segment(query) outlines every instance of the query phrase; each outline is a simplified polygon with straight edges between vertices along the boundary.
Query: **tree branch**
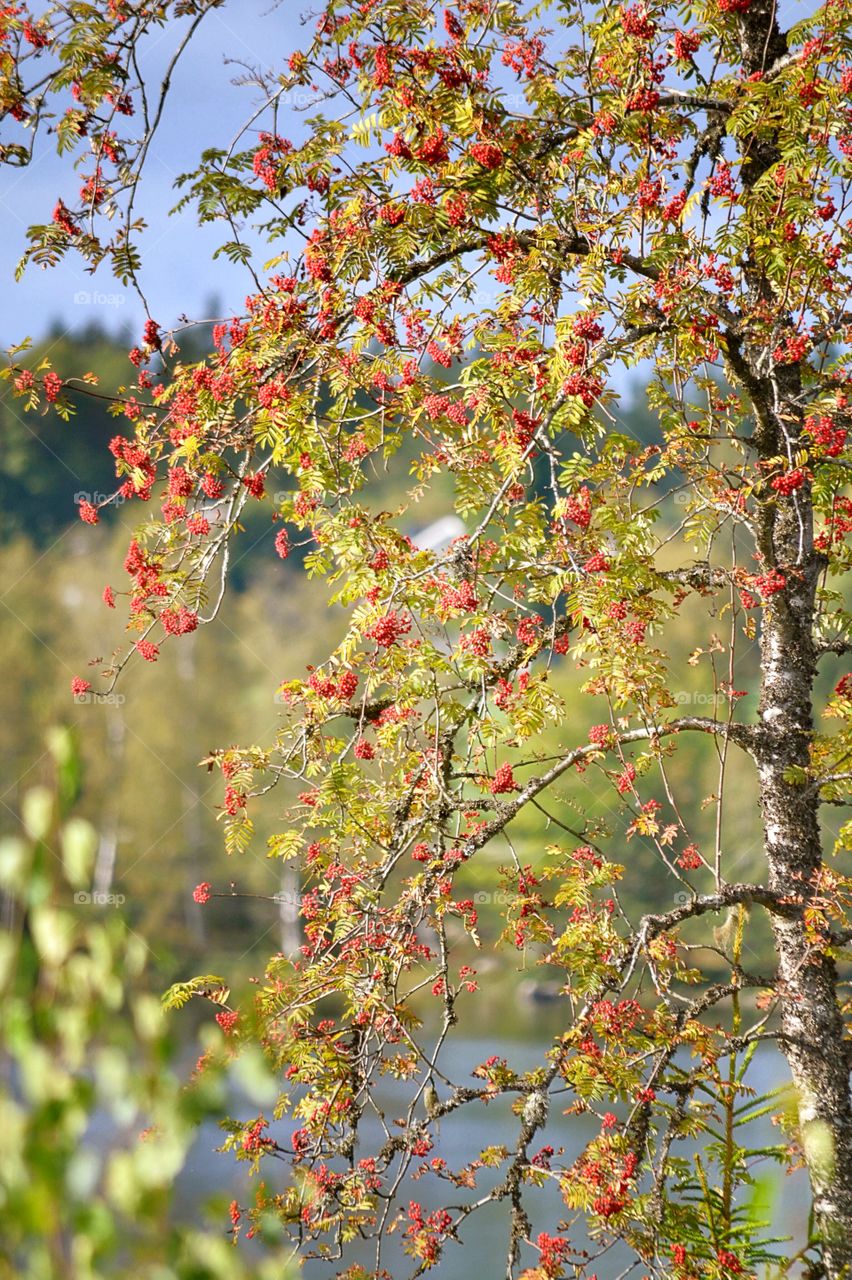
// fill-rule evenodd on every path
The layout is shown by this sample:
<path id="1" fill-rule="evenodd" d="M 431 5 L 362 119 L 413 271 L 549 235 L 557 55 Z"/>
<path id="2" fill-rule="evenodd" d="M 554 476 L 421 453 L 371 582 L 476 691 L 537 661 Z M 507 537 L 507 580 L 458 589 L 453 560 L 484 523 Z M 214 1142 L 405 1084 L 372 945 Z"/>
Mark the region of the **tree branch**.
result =
<path id="1" fill-rule="evenodd" d="M 469 857 L 503 829 L 528 802 L 548 787 L 570 768 L 602 750 L 597 744 L 590 743 L 574 749 L 555 764 L 545 773 L 531 779 L 513 799 L 503 804 L 497 815 L 464 844 L 465 857 Z M 718 721 L 709 717 L 688 716 L 673 720 L 664 725 L 647 728 L 638 728 L 614 735 L 614 741 L 620 746 L 642 741 L 654 741 L 685 731 L 696 731 L 727 738 L 754 756 L 758 743 L 756 727 Z"/>

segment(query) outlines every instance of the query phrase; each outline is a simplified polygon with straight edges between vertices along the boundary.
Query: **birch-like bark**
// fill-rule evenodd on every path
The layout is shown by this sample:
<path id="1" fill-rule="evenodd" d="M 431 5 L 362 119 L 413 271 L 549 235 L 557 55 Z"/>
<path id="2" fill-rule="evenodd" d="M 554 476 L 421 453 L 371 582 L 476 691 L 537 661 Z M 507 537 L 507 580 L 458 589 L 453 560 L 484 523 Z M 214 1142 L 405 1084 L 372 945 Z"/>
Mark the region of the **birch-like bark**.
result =
<path id="1" fill-rule="evenodd" d="M 757 759 L 769 888 L 784 896 L 806 899 L 814 893 L 823 859 L 818 794 L 814 788 L 789 780 L 791 769 L 808 770 L 813 736 L 813 695 L 817 656 L 814 638 L 817 583 L 824 564 L 813 543 L 813 509 L 809 484 L 789 496 L 769 495 L 758 513 L 758 549 L 765 570 L 778 570 L 786 580 L 785 590 L 771 597 L 763 611 L 761 638 L 761 692 Z M 850 1105 L 850 1065 L 838 997 L 836 963 L 808 939 L 803 919 L 772 913 L 784 1049 L 796 1091 L 800 1137 L 812 1187 L 814 1218 L 828 1280 L 852 1278 L 852 1109 Z M 754 442 L 760 458 L 794 457 L 803 444 L 802 380 L 799 365 L 779 366 L 767 375 L 764 351 L 749 351 L 745 343 L 734 355 L 746 377 L 756 419 Z M 787 43 L 777 23 L 777 5 L 771 0 L 755 0 L 740 18 L 744 71 L 763 74 L 787 56 Z M 751 188 L 781 158 L 774 136 L 751 138 L 740 170 L 744 188 Z M 752 303 L 777 311 L 773 288 L 758 269 L 751 265 L 746 271 Z"/>
<path id="2" fill-rule="evenodd" d="M 784 1050 L 796 1090 L 800 1135 L 812 1187 L 814 1216 L 822 1247 L 826 1274 L 832 1280 L 852 1275 L 852 1115 L 849 1086 L 850 1073 L 842 1018 L 837 999 L 837 975 L 834 962 L 809 942 L 803 920 L 771 915 L 776 947 Z M 815 660 L 812 636 L 815 582 L 819 571 L 812 548 L 795 570 L 790 541 L 796 540 L 798 520 L 789 520 L 790 511 L 776 516 L 774 536 L 779 561 L 788 576 L 789 589 L 765 610 L 761 649 L 762 658 L 761 739 L 758 762 L 765 845 L 770 887 L 784 896 L 810 896 L 823 859 L 815 789 L 785 780 L 785 772 L 792 766 L 807 767 L 813 727 L 812 700 Z M 798 515 L 810 522 L 810 500 L 799 491 Z"/>

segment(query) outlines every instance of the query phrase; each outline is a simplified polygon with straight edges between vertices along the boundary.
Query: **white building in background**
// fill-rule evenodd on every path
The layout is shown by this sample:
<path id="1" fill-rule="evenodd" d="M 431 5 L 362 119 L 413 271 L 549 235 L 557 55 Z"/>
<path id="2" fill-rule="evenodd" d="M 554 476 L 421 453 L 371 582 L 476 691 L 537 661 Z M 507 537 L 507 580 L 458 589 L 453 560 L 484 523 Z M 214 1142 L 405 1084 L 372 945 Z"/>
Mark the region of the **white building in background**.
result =
<path id="1" fill-rule="evenodd" d="M 458 516 L 451 514 L 439 519 L 412 536 L 412 540 L 418 549 L 427 550 L 439 550 L 445 548 L 455 539 L 465 534 L 466 530 L 464 524 Z"/>

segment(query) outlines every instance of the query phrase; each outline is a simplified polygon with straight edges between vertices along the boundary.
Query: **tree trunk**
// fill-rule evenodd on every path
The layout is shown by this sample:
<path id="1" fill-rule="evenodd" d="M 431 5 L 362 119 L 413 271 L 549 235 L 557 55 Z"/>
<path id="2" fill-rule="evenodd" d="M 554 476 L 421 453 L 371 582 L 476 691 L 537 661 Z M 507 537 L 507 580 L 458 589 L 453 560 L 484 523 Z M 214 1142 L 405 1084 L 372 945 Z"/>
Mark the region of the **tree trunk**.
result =
<path id="1" fill-rule="evenodd" d="M 812 896 L 822 861 L 818 795 L 811 786 L 784 780 L 790 766 L 807 768 L 813 728 L 812 693 L 816 662 L 813 639 L 814 595 L 821 564 L 813 549 L 810 492 L 802 489 L 793 498 L 781 499 L 771 518 L 771 536 L 776 565 L 787 577 L 787 590 L 773 597 L 765 611 L 761 645 L 762 658 L 761 735 L 758 759 L 765 848 L 772 889 L 797 898 Z M 784 1050 L 797 1094 L 800 1135 L 812 1185 L 814 1216 L 829 1280 L 852 1276 L 852 1113 L 850 1109 L 849 1068 L 843 1022 L 837 1000 L 836 964 L 808 942 L 802 920 L 775 916 L 773 926 L 777 957 Z"/>
<path id="2" fill-rule="evenodd" d="M 822 862 L 818 792 L 810 785 L 784 780 L 790 767 L 808 770 L 813 732 L 813 690 L 817 657 L 814 644 L 815 594 L 823 560 L 814 548 L 811 492 L 808 484 L 790 496 L 770 495 L 759 507 L 757 541 L 764 570 L 777 570 L 786 578 L 785 590 L 772 596 L 764 609 L 761 637 L 761 688 L 758 766 L 765 849 L 771 889 L 797 900 L 814 895 Z M 850 1108 L 849 1061 L 837 995 L 837 974 L 834 962 L 808 941 L 802 920 L 773 915 L 784 1050 L 797 1094 L 799 1130 L 812 1187 L 814 1218 L 826 1275 L 832 1280 L 852 1280 L 852 1112 Z M 791 461 L 802 447 L 802 380 L 799 365 L 777 365 L 769 377 L 759 351 L 741 349 L 728 352 L 752 401 L 757 419 L 753 441 L 763 461 L 786 455 Z M 739 17 L 744 71 L 749 75 L 762 74 L 787 55 L 787 40 L 779 28 L 774 0 L 755 0 Z M 751 144 L 740 168 L 744 189 L 749 190 L 781 159 L 776 137 L 770 134 Z M 778 315 L 779 301 L 769 280 L 753 263 L 745 266 L 753 306 Z M 793 317 L 777 317 L 793 328 Z"/>

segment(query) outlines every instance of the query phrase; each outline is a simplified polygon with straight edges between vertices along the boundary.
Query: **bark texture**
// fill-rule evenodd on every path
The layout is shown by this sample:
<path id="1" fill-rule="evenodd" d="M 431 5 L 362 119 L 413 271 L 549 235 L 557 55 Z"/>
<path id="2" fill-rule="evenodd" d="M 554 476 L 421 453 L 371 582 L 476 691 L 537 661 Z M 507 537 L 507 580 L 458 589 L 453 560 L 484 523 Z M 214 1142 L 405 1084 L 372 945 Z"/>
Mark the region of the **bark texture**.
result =
<path id="1" fill-rule="evenodd" d="M 757 752 L 765 851 L 771 890 L 805 902 L 814 893 L 823 858 L 817 789 L 787 780 L 789 768 L 808 769 L 813 735 L 813 694 L 817 657 L 814 638 L 816 588 L 825 562 L 813 546 L 813 511 L 809 485 L 788 496 L 770 496 L 759 509 L 757 539 L 763 566 L 785 575 L 786 587 L 765 608 L 761 636 L 761 695 Z M 850 1060 L 838 998 L 836 963 L 809 940 L 802 919 L 773 914 L 784 1050 L 797 1094 L 800 1136 L 811 1180 L 815 1226 L 821 1245 L 824 1274 L 831 1280 L 852 1278 L 852 1109 L 850 1105 Z M 800 366 L 778 366 L 767 375 L 764 351 L 749 351 L 747 341 L 731 351 L 734 371 L 750 393 L 756 421 L 754 443 L 761 458 L 795 455 L 802 443 L 803 403 Z M 749 74 L 766 73 L 787 54 L 787 42 L 777 23 L 777 6 L 769 0 L 756 0 L 740 18 L 744 67 Z M 742 158 L 742 181 L 748 189 L 781 158 L 772 133 L 750 141 Z M 751 301 L 777 311 L 778 302 L 768 281 L 755 269 L 749 278 Z"/>
<path id="2" fill-rule="evenodd" d="M 822 1243 L 825 1274 L 833 1280 L 852 1275 L 852 1113 L 850 1109 L 849 1068 L 843 1020 L 837 1001 L 837 974 L 833 960 L 813 948 L 801 919 L 784 918 L 772 915 L 777 956 L 784 1050 L 796 1090 L 801 1140 L 811 1179 L 815 1222 Z M 816 791 L 784 780 L 789 766 L 807 767 L 812 729 L 812 690 L 815 668 L 812 634 L 814 585 L 819 568 L 812 551 L 797 565 L 798 577 L 767 613 L 762 638 L 763 677 L 760 716 L 763 729 L 758 757 L 765 846 L 771 888 L 787 897 L 810 897 L 823 859 Z M 793 580 L 790 540 L 796 540 L 796 530 L 783 514 L 775 518 L 774 538 L 785 570 Z M 809 521 L 809 502 L 804 497 L 798 514 Z"/>

